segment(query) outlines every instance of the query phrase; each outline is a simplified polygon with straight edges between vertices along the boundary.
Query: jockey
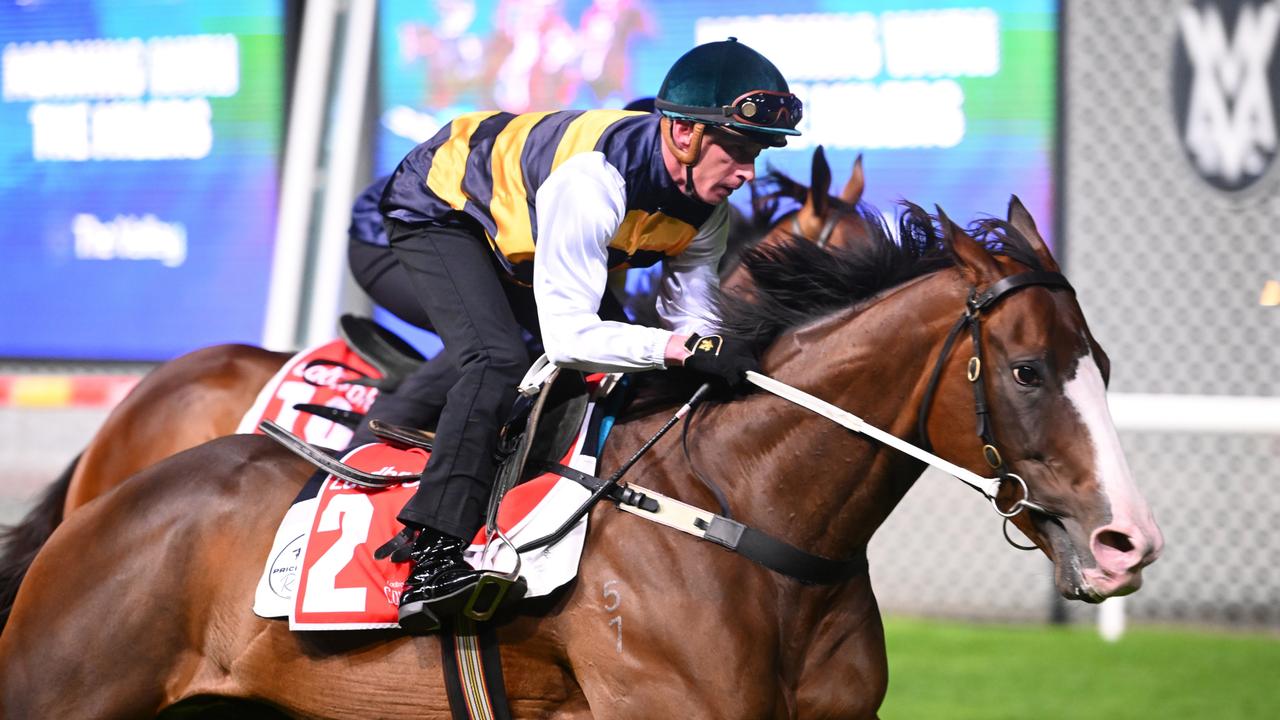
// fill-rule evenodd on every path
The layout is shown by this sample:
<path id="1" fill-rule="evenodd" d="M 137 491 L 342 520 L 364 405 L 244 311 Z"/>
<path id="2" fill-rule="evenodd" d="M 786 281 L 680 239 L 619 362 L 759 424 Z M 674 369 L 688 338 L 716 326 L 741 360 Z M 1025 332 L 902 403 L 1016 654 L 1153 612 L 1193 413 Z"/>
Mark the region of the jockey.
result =
<path id="1" fill-rule="evenodd" d="M 393 174 L 379 202 L 390 244 L 381 265 L 362 255 L 358 277 L 376 302 L 439 334 L 446 349 L 373 405 L 368 418 L 421 427 L 436 423 L 436 443 L 417 492 L 399 514 L 413 567 L 400 602 L 400 624 L 408 630 L 426 630 L 468 598 L 479 577 L 461 555 L 480 526 L 493 482 L 497 433 L 530 360 L 522 329 L 541 341 L 549 358 L 559 366 L 587 371 L 637 371 L 682 365 L 724 386 L 738 387 L 757 362 L 748 344 L 732 337 L 703 336 L 717 321 L 710 296 L 717 284 L 716 266 L 726 244 L 729 194 L 754 177 L 754 160 L 763 148 L 784 146 L 801 116 L 801 104 L 773 63 L 732 38 L 695 47 L 674 63 L 655 100 L 658 114 L 604 110 L 527 113 L 478 112 L 459 116 L 408 154 Z M 650 265 L 665 261 L 657 310 L 665 328 L 629 325 L 606 287 L 609 270 Z M 374 283 L 382 272 L 399 276 L 397 282 Z M 352 443 L 372 439 L 366 425 Z"/>

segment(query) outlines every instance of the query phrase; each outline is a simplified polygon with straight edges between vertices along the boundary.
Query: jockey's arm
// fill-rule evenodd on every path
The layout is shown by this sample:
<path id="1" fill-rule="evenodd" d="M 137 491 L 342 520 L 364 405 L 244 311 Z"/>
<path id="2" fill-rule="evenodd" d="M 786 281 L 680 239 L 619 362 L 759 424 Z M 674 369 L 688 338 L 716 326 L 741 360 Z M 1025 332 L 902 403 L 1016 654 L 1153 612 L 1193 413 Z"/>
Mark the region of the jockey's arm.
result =
<path id="1" fill-rule="evenodd" d="M 728 212 L 718 208 L 687 250 L 691 258 L 665 268 L 658 310 L 663 322 L 677 331 L 602 320 L 597 313 L 607 284 L 608 245 L 625 216 L 625 180 L 600 152 L 578 154 L 558 167 L 541 186 L 536 195 L 538 231 L 537 253 L 534 265 L 534 290 L 546 354 L 556 365 L 589 371 L 628 371 L 663 368 L 682 359 L 683 336 L 710 322 L 709 298 L 693 299 L 693 293 L 709 293 L 715 282 L 714 267 L 723 251 Z M 706 313 L 708 317 L 696 319 L 687 313 Z M 718 229 L 715 218 L 720 218 L 724 229 Z"/>

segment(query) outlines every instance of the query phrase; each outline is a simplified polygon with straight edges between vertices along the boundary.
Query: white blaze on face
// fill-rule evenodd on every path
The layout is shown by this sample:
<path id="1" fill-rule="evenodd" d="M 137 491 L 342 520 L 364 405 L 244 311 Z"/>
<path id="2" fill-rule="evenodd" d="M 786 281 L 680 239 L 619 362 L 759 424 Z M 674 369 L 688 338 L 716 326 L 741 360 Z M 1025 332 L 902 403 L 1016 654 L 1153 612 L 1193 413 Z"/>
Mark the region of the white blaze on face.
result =
<path id="1" fill-rule="evenodd" d="M 1094 578 L 1096 584 L 1118 586 L 1095 588 L 1105 594 L 1124 585 L 1126 577 L 1158 556 L 1163 544 L 1162 535 L 1145 500 L 1137 488 L 1123 453 L 1106 401 L 1104 381 L 1092 354 L 1080 358 L 1074 377 L 1065 384 L 1065 394 L 1080 416 L 1094 452 L 1094 467 L 1099 488 L 1109 506 L 1111 519 L 1107 526 L 1093 531 L 1090 545 L 1102 577 Z M 1114 542 L 1118 536 L 1124 536 L 1129 542 Z"/>

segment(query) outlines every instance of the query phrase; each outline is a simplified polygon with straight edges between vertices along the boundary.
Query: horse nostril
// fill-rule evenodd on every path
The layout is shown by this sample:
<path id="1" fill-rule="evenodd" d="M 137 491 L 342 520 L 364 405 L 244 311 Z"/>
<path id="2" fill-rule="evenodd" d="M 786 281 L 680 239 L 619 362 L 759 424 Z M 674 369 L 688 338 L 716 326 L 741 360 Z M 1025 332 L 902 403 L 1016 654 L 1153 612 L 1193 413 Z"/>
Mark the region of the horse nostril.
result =
<path id="1" fill-rule="evenodd" d="M 1128 573 L 1141 566 L 1144 561 L 1145 549 L 1139 549 L 1140 542 L 1143 538 L 1139 535 L 1136 542 L 1134 535 L 1113 527 L 1099 529 L 1094 533 L 1090 548 L 1099 569 L 1108 573 Z"/>
<path id="2" fill-rule="evenodd" d="M 1109 547 L 1122 554 L 1128 554 L 1134 550 L 1134 546 L 1132 541 L 1129 536 L 1117 531 L 1112 530 L 1100 532 L 1096 540 L 1099 544 Z"/>

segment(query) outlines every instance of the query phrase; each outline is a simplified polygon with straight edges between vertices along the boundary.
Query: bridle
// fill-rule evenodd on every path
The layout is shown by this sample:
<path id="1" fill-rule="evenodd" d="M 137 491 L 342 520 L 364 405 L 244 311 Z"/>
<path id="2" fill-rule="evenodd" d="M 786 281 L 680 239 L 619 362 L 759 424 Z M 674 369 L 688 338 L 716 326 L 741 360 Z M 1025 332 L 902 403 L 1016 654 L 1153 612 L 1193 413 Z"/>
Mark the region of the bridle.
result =
<path id="1" fill-rule="evenodd" d="M 812 239 L 818 248 L 825 248 L 829 241 L 837 224 L 842 217 L 855 214 L 851 211 L 847 211 L 840 208 L 832 208 L 817 237 Z M 799 214 L 798 210 L 792 217 L 791 229 L 793 234 L 799 237 L 806 237 L 799 220 Z"/>
<path id="2" fill-rule="evenodd" d="M 1024 479 L 1009 470 L 995 440 L 984 382 L 982 377 L 983 357 L 981 322 L 982 313 L 991 309 L 1002 299 L 1020 289 L 1028 287 L 1043 287 L 1075 291 L 1062 273 L 1046 271 L 1030 271 L 1003 278 L 980 293 L 977 288 L 970 288 L 965 310 L 950 330 L 929 378 L 918 415 L 918 430 L 922 449 L 932 451 L 927 426 L 927 419 L 943 368 L 961 332 L 968 326 L 972 340 L 972 354 L 968 362 L 966 376 L 973 389 L 977 424 L 976 431 L 983 444 L 982 450 L 985 460 L 996 472 L 1001 485 L 1007 482 L 1015 482 L 1021 489 L 1021 496 L 1007 511 L 1001 508 L 993 495 L 990 500 L 995 511 L 1005 519 L 1005 539 L 1019 549 L 1035 549 L 1015 543 L 1008 535 L 1007 522 L 1024 509 L 1028 508 L 1050 516 L 1055 514 L 1030 499 L 1029 489 Z"/>

